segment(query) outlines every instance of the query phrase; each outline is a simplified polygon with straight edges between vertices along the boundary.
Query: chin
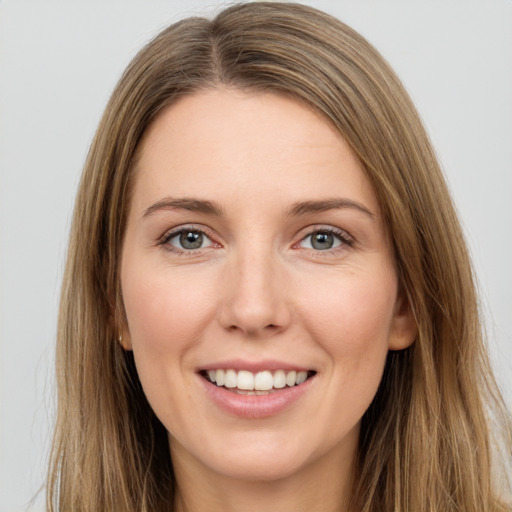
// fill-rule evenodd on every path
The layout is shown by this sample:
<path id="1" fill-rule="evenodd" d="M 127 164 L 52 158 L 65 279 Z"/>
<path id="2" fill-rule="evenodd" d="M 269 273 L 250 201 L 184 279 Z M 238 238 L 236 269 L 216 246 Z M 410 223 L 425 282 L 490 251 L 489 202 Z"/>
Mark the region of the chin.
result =
<path id="1" fill-rule="evenodd" d="M 299 474 L 314 465 L 315 461 L 322 458 L 324 454 L 329 452 L 331 447 L 327 446 L 308 446 L 307 439 L 311 439 L 314 435 L 295 437 L 289 434 L 277 436 L 273 432 L 270 436 L 261 431 L 255 431 L 239 437 L 228 444 L 223 444 L 212 452 L 199 454 L 199 462 L 208 467 L 213 472 L 229 479 L 251 482 L 268 482 L 284 480 L 291 476 Z"/>
<path id="2" fill-rule="evenodd" d="M 210 466 L 213 471 L 229 479 L 250 482 L 276 482 L 287 478 L 300 472 L 306 466 L 305 461 L 293 460 L 288 460 L 284 457 L 276 458 L 275 453 L 272 458 L 254 457 L 253 459 L 237 460 L 227 459 L 221 464 Z"/>

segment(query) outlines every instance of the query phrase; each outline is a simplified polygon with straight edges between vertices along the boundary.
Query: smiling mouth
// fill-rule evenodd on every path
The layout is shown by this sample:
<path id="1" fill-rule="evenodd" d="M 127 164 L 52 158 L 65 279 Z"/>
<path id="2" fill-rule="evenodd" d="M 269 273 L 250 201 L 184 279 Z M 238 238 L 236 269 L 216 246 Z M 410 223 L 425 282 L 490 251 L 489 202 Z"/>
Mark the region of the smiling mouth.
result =
<path id="1" fill-rule="evenodd" d="M 266 395 L 280 391 L 284 389 L 299 386 L 317 373 L 314 371 L 294 371 L 276 370 L 274 371 L 266 370 L 254 373 L 246 370 L 222 369 L 204 371 L 200 372 L 201 376 L 211 383 L 234 393 L 246 395 Z"/>

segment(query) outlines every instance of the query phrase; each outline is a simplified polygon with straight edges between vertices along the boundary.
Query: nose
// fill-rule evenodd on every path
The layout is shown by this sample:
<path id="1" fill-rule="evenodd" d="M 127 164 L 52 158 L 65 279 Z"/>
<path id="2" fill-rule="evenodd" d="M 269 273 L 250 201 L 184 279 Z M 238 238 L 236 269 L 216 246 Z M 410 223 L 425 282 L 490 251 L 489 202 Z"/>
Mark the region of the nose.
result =
<path id="1" fill-rule="evenodd" d="M 241 333 L 248 337 L 255 338 L 264 337 L 284 331 L 289 326 L 291 315 L 288 299 L 286 277 L 276 255 L 269 250 L 257 253 L 247 254 L 249 251 L 236 255 L 226 267 L 221 292 L 222 299 L 219 311 L 219 321 L 225 329 Z"/>

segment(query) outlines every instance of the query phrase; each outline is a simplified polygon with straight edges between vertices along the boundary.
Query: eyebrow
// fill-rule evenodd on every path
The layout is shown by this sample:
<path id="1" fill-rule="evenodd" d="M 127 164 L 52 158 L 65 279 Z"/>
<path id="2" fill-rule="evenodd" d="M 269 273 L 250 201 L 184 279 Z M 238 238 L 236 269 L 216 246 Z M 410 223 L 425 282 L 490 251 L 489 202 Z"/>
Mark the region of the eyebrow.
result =
<path id="1" fill-rule="evenodd" d="M 145 218 L 153 214 L 158 211 L 180 209 L 207 214 L 208 215 L 223 216 L 224 212 L 221 206 L 212 201 L 187 198 L 180 198 L 178 199 L 167 197 L 155 203 L 144 211 L 142 218 Z"/>
<path id="2" fill-rule="evenodd" d="M 323 200 L 298 202 L 291 205 L 285 213 L 285 217 L 301 216 L 313 213 L 323 212 L 335 209 L 354 209 L 367 215 L 373 221 L 375 221 L 375 216 L 368 208 L 357 202 L 343 198 L 332 198 Z M 146 218 L 158 211 L 167 210 L 181 209 L 220 217 L 224 215 L 224 210 L 219 204 L 213 201 L 188 198 L 171 198 L 167 197 L 157 202 L 146 209 L 143 214 L 142 218 Z"/>
<path id="3" fill-rule="evenodd" d="M 333 198 L 324 200 L 299 202 L 292 205 L 287 211 L 285 215 L 288 216 L 300 216 L 314 213 L 323 212 L 335 209 L 354 209 L 368 216 L 373 221 L 375 221 L 375 215 L 370 210 L 360 203 L 344 198 Z"/>

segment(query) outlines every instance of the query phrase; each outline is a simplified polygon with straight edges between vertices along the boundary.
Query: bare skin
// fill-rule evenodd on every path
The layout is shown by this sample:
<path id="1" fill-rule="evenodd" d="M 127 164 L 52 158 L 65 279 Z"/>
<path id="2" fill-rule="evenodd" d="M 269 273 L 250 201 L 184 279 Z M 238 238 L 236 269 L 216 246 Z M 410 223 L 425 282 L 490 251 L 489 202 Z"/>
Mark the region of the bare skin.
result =
<path id="1" fill-rule="evenodd" d="M 415 338 L 416 326 L 406 302 L 400 297 L 389 238 L 373 191 L 355 155 L 342 138 L 322 117 L 284 96 L 218 88 L 188 96 L 167 108 L 146 132 L 138 165 L 122 255 L 121 282 L 127 321 L 123 334 L 124 348 L 133 351 L 140 379 L 151 406 L 169 432 L 170 448 L 177 481 L 176 509 L 181 512 L 336 511 L 347 510 L 361 421 L 378 388 L 388 351 L 406 348 Z M 255 383 L 258 373 L 271 375 L 276 383 L 268 392 L 240 384 L 244 371 Z M 298 380 L 282 389 L 277 383 L 279 370 L 288 377 L 296 370 Z M 222 384 L 229 368 L 235 374 L 235 388 Z M 302 371 L 306 375 L 304 383 L 298 377 Z"/>
<path id="2" fill-rule="evenodd" d="M 180 512 L 239 512 L 243 511 L 266 512 L 270 510 L 277 512 L 301 511 L 320 512 L 337 512 L 349 510 L 347 500 L 350 495 L 352 467 L 347 467 L 346 461 L 353 459 L 354 453 L 334 459 L 330 459 L 327 465 L 322 459 L 289 478 L 266 481 L 242 481 L 230 478 L 219 478 L 212 480 L 208 474 L 201 471 L 196 465 L 178 464 L 179 472 L 176 476 L 179 490 L 175 502 L 175 511 Z"/>

